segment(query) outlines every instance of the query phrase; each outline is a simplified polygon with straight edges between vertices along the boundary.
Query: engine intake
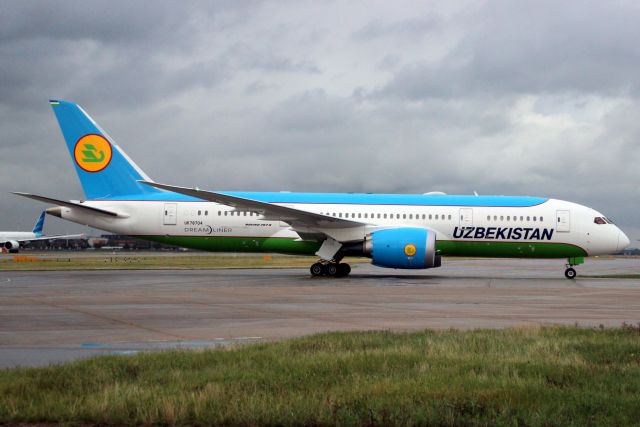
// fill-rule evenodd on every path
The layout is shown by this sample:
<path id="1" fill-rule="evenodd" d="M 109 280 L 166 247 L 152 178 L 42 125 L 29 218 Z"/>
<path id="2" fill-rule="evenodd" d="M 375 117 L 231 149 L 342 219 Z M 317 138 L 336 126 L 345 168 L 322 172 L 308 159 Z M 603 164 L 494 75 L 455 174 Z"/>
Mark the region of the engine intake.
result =
<path id="1" fill-rule="evenodd" d="M 4 242 L 3 247 L 4 245 L 4 248 L 10 251 L 14 251 L 19 249 L 19 242 L 13 240 L 9 240 L 9 241 Z"/>
<path id="2" fill-rule="evenodd" d="M 442 259 L 436 253 L 435 245 L 436 239 L 435 232 L 422 228 L 406 228 L 378 229 L 366 237 L 364 245 L 364 254 L 372 258 L 372 263 L 377 266 L 390 268 L 409 269 L 423 269 L 439 267 Z"/>

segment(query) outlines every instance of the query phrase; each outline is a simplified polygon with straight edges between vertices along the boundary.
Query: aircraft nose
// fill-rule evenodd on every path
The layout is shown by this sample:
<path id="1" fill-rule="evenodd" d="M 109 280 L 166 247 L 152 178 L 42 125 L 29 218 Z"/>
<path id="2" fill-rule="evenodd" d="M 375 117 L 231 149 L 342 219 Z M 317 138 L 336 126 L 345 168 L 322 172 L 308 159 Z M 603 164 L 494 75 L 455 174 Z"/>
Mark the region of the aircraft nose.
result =
<path id="1" fill-rule="evenodd" d="M 627 248 L 630 244 L 630 239 L 626 236 L 624 232 L 620 231 L 619 230 L 618 243 L 618 251 L 622 251 Z"/>

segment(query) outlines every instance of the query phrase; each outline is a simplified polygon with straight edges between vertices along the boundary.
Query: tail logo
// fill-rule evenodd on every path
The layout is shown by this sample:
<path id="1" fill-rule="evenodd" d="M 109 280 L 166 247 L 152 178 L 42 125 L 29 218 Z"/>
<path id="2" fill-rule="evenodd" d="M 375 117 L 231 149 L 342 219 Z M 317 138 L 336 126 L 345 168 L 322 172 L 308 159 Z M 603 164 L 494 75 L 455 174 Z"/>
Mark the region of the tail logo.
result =
<path id="1" fill-rule="evenodd" d="M 93 173 L 101 171 L 107 167 L 111 160 L 112 156 L 112 149 L 110 144 L 103 136 L 95 134 L 87 134 L 80 138 L 76 143 L 74 150 L 74 159 L 77 165 L 85 171 Z"/>

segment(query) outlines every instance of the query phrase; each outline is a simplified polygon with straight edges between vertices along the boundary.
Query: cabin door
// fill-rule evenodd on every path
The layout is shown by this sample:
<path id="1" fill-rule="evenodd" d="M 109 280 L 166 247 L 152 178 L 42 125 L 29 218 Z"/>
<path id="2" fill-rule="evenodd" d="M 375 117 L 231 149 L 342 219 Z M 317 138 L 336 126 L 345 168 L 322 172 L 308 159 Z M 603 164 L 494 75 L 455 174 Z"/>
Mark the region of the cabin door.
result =
<path id="1" fill-rule="evenodd" d="M 559 232 L 570 232 L 570 210 L 558 210 L 556 214 L 556 230 Z"/>
<path id="2" fill-rule="evenodd" d="M 164 225 L 177 225 L 177 203 L 164 203 L 163 222 Z"/>
<path id="3" fill-rule="evenodd" d="M 471 208 L 461 208 L 459 214 L 460 214 L 460 218 L 459 225 L 461 228 L 464 227 L 472 227 L 473 225 L 473 209 Z"/>

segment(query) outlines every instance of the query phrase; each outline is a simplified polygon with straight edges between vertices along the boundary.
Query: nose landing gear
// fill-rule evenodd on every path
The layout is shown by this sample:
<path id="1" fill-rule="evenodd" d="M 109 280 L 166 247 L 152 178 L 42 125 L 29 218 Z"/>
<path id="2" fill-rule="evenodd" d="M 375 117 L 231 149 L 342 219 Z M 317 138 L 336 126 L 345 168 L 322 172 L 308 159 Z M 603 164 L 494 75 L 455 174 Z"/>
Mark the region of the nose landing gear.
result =
<path id="1" fill-rule="evenodd" d="M 568 258 L 567 261 L 565 272 L 565 277 L 568 279 L 575 279 L 577 275 L 576 271 L 573 267 L 584 263 L 584 257 L 571 257 L 573 258 Z"/>
<path id="2" fill-rule="evenodd" d="M 334 277 L 345 277 L 349 275 L 351 271 L 350 265 L 346 263 L 341 263 L 333 261 L 329 262 L 321 261 L 313 264 L 310 268 L 310 272 L 313 277 L 325 276 Z"/>
<path id="3" fill-rule="evenodd" d="M 570 267 L 567 267 L 565 271 L 565 277 L 568 279 L 574 279 L 577 275 L 577 273 L 575 269 Z"/>

